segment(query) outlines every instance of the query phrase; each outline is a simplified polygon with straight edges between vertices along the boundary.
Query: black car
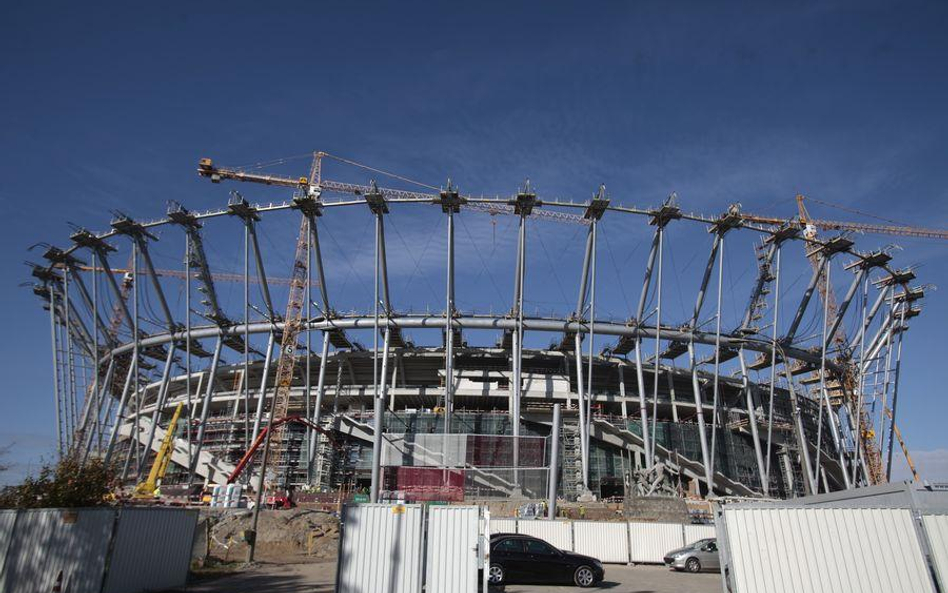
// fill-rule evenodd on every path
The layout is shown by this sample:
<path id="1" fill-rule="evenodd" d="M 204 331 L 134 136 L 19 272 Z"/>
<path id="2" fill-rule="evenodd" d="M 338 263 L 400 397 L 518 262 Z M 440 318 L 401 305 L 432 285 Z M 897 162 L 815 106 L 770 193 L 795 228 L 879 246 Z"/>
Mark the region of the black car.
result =
<path id="1" fill-rule="evenodd" d="M 491 585 L 522 584 L 573 584 L 583 587 L 590 587 L 604 579 L 604 568 L 600 561 L 591 557 L 560 550 L 540 539 L 524 535 L 510 534 L 496 534 L 491 537 L 490 560 L 488 579 Z"/>

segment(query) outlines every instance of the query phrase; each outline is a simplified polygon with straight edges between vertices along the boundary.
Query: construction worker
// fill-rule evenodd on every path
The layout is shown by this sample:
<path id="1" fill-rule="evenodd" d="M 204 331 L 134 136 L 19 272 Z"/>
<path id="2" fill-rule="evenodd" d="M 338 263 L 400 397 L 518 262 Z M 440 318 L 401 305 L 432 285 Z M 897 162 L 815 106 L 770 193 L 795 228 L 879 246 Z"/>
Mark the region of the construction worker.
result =
<path id="1" fill-rule="evenodd" d="M 579 516 L 580 520 L 585 520 L 586 518 L 586 509 L 584 505 L 580 505 L 579 510 Z"/>

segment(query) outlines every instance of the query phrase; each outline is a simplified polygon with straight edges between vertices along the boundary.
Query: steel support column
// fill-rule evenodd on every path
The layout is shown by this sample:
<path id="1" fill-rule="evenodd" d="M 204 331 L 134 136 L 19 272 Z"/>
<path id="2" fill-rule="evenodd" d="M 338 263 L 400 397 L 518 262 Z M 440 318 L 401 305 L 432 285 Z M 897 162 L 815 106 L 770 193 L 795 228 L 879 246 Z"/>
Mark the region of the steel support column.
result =
<path id="1" fill-rule="evenodd" d="M 825 334 L 823 341 L 823 349 L 824 351 L 829 347 L 830 343 L 834 338 L 843 320 L 845 314 L 861 282 L 865 276 L 867 268 L 864 266 L 859 266 L 855 276 L 843 300 L 839 305 L 831 326 Z M 827 273 L 827 279 L 830 274 Z M 827 295 L 830 289 L 828 287 Z"/>
<path id="2" fill-rule="evenodd" d="M 151 448 L 157 427 L 161 419 L 162 411 L 165 404 L 168 391 L 171 368 L 173 364 L 176 351 L 176 342 L 171 342 L 163 370 L 158 392 L 156 396 L 154 409 L 152 413 L 151 424 L 145 446 L 138 462 L 139 467 L 144 466 Z"/>
<path id="3" fill-rule="evenodd" d="M 196 469 L 203 446 L 207 420 L 209 415 L 214 389 L 214 381 L 220 359 L 221 350 L 223 345 L 222 339 L 218 339 L 215 345 L 211 365 L 207 375 L 201 415 L 199 422 L 198 432 L 196 436 L 189 474 L 188 484 L 193 483 Z"/>
<path id="4" fill-rule="evenodd" d="M 818 263 L 812 274 L 810 282 L 805 290 L 802 298 L 787 332 L 783 339 L 784 343 L 790 343 L 794 338 L 805 313 L 812 296 L 817 286 L 818 282 L 829 259 L 821 253 L 818 255 Z"/>
<path id="5" fill-rule="evenodd" d="M 379 321 L 379 274 L 381 231 L 382 219 L 380 213 L 376 213 L 374 263 L 374 299 L 373 303 L 374 313 L 373 352 L 373 397 L 374 411 L 373 422 L 374 426 L 373 439 L 373 454 L 371 470 L 370 499 L 371 503 L 378 503 L 381 485 L 381 455 L 384 403 L 380 398 L 378 361 Z"/>
<path id="6" fill-rule="evenodd" d="M 64 436 L 59 379 L 59 353 L 58 336 L 56 314 L 56 293 L 54 283 L 49 283 L 49 302 L 53 372 L 53 386 L 54 394 L 55 416 L 57 428 L 57 454 L 60 459 L 64 454 Z"/>
<path id="7" fill-rule="evenodd" d="M 515 486 L 520 490 L 519 467 L 520 458 L 519 454 L 520 438 L 522 384 L 522 356 L 523 324 L 523 302 L 525 271 L 526 228 L 526 213 L 521 209 L 519 220 L 517 260 L 515 284 L 515 300 L 514 311 L 516 318 L 516 322 L 513 335 L 513 374 L 512 378 L 513 396 L 513 407 L 511 411 L 513 434 L 514 479 Z"/>
<path id="8" fill-rule="evenodd" d="M 582 350 L 582 334 L 578 331 L 574 337 L 575 362 L 577 382 L 577 402 L 579 414 L 580 444 L 581 468 L 583 486 L 584 490 L 588 490 L 588 444 L 587 433 L 589 426 L 587 417 L 588 409 L 586 405 L 585 384 L 583 369 Z M 594 239 L 592 225 L 590 227 L 587 237 L 575 317 L 577 321 L 582 322 L 586 305 L 586 297 L 588 288 L 590 263 L 592 256 Z"/>
<path id="9" fill-rule="evenodd" d="M 261 429 L 263 416 L 266 402 L 267 384 L 275 347 L 275 332 L 271 331 L 268 338 L 261 379 L 258 393 L 255 417 L 251 442 L 256 441 Z"/>
<path id="10" fill-rule="evenodd" d="M 653 388 L 651 444 L 650 448 L 651 456 L 654 462 L 657 438 L 658 394 L 658 387 L 660 372 L 661 334 L 663 286 L 664 238 L 664 229 L 659 235 L 657 275 L 656 282 L 656 309 L 655 355 L 653 377 Z"/>
<path id="11" fill-rule="evenodd" d="M 893 448 L 899 389 L 899 385 L 903 336 L 905 329 L 905 316 L 907 307 L 909 306 L 907 301 L 901 305 L 900 321 L 899 325 L 898 338 L 896 348 L 896 358 L 893 382 L 893 389 L 892 404 L 889 427 L 889 437 L 886 454 L 886 477 L 887 481 L 891 479 Z"/>
<path id="12" fill-rule="evenodd" d="M 784 367 L 786 379 L 788 383 L 788 390 L 790 398 L 791 410 L 793 417 L 797 443 L 803 467 L 804 474 L 806 478 L 805 487 L 807 495 L 817 494 L 817 489 L 816 478 L 813 472 L 808 443 L 802 422 L 799 403 L 794 385 L 793 378 L 788 367 L 785 363 Z"/>
<path id="13" fill-rule="evenodd" d="M 553 411 L 551 435 L 551 453 L 549 466 L 547 519 L 553 520 L 556 516 L 557 499 L 558 491 L 559 463 L 559 456 L 561 411 L 560 404 L 557 403 L 553 405 Z"/>
<path id="14" fill-rule="evenodd" d="M 446 291 L 445 331 L 445 408 L 444 435 L 451 434 L 451 416 L 453 412 L 454 388 L 454 373 L 453 369 L 454 355 L 453 350 L 454 342 L 453 319 L 455 307 L 454 300 L 454 209 L 449 209 L 447 213 L 447 268 Z M 385 376 L 383 370 L 383 382 Z"/>
<path id="15" fill-rule="evenodd" d="M 710 495 L 713 491 L 713 463 L 711 459 L 707 438 L 706 422 L 704 416 L 703 396 L 698 373 L 698 363 L 694 340 L 690 340 L 688 346 L 689 363 L 692 377 L 692 387 L 698 423 L 698 429 L 702 455 L 702 462 L 705 472 L 706 483 Z M 699 324 L 700 315 L 712 271 L 722 238 L 721 234 L 715 234 L 710 253 L 699 288 L 691 321 L 691 329 L 696 330 Z M 719 338 L 715 341 L 719 343 Z"/>
<path id="16" fill-rule="evenodd" d="M 773 417 L 776 381 L 776 366 L 779 329 L 780 285 L 781 267 L 782 243 L 778 243 L 776 250 L 775 283 L 771 340 L 770 363 L 770 376 L 767 421 L 766 453 L 765 458 L 766 467 L 765 472 L 766 479 L 763 486 L 763 492 L 765 496 L 770 496 L 770 486 L 773 428 Z"/>
<path id="17" fill-rule="evenodd" d="M 641 339 L 637 334 L 634 339 L 634 352 L 636 367 L 636 374 L 639 405 L 639 411 L 644 449 L 646 467 L 651 468 L 654 460 L 650 445 L 647 404 L 645 398 L 645 388 L 643 366 L 641 351 Z M 664 226 L 659 225 L 655 233 L 647 260 L 642 289 L 636 312 L 636 323 L 641 326 L 644 321 L 643 317 L 651 281 L 653 269 Z"/>
<path id="18" fill-rule="evenodd" d="M 106 466 L 110 465 L 111 460 L 117 439 L 117 436 L 121 423 L 125 421 L 125 410 L 130 394 L 131 387 L 136 370 L 136 365 L 130 363 L 123 389 L 116 411 L 111 432 L 106 447 L 106 451 L 103 459 Z"/>
<path id="19" fill-rule="evenodd" d="M 323 341 L 320 360 L 320 364 L 317 387 L 316 401 L 313 410 L 312 420 L 315 425 L 319 425 L 320 419 L 322 402 L 325 390 L 325 378 L 328 361 L 329 339 L 329 332 L 323 332 Z M 310 467 L 315 459 L 315 438 L 309 442 L 308 460 Z"/>

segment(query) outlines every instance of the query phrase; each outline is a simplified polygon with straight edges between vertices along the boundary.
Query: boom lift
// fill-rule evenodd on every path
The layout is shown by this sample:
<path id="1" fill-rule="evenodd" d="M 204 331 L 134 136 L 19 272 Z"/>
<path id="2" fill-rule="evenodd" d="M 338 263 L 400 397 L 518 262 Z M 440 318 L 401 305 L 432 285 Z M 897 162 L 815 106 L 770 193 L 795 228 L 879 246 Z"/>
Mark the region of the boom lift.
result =
<path id="1" fill-rule="evenodd" d="M 137 485 L 133 497 L 137 499 L 147 499 L 154 498 L 159 483 L 164 477 L 171 459 L 174 439 L 178 422 L 184 405 L 183 401 L 177 405 L 159 449 L 147 479 Z"/>

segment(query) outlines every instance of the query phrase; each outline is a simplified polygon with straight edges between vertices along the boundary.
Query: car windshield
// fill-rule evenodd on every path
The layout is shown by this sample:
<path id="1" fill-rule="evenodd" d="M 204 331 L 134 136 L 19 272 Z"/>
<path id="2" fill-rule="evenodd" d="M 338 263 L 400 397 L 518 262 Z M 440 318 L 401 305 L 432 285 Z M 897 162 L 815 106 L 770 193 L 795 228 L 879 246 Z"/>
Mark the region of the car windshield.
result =
<path id="1" fill-rule="evenodd" d="M 696 542 L 690 547 L 694 548 L 700 548 L 707 544 L 715 541 L 715 538 L 706 538 L 708 539 L 703 539 Z"/>

